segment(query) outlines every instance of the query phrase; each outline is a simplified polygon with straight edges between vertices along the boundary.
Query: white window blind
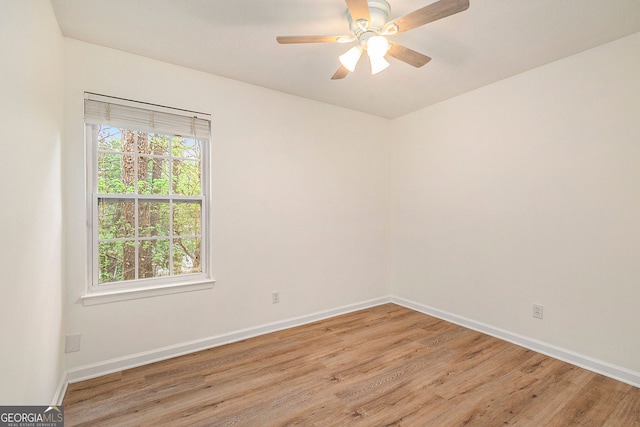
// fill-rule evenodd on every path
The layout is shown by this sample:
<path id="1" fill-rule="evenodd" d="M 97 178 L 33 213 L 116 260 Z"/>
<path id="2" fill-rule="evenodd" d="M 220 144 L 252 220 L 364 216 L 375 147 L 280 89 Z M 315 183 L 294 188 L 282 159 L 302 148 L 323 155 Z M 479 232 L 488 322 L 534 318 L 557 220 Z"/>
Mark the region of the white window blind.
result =
<path id="1" fill-rule="evenodd" d="M 116 127 L 125 127 L 131 129 L 143 131 L 151 131 L 161 133 L 175 133 L 180 135 L 201 138 L 206 138 L 210 131 L 210 115 L 191 111 L 181 110 L 155 105 L 143 103 L 91 93 L 85 93 L 85 105 L 84 115 L 86 123 L 107 124 Z"/>

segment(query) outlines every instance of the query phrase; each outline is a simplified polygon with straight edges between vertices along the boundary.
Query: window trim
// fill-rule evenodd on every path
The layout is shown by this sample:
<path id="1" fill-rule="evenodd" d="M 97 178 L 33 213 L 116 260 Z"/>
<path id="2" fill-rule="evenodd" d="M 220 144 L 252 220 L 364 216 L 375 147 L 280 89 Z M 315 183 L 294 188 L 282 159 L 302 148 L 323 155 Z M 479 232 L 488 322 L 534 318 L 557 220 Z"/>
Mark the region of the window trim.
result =
<path id="1" fill-rule="evenodd" d="M 108 291 L 96 292 L 92 292 L 81 296 L 82 303 L 86 306 L 102 304 L 129 300 L 181 293 L 211 289 L 215 285 L 215 280 L 209 278 L 209 280 L 189 282 L 160 286 L 137 288 L 131 288 Z"/>
<path id="2" fill-rule="evenodd" d="M 166 115 L 168 113 L 194 121 L 192 127 L 196 127 L 195 120 L 198 119 L 199 132 L 202 132 L 202 120 L 206 120 L 208 131 L 205 136 L 198 132 L 197 139 L 206 141 L 201 146 L 200 166 L 201 180 L 201 195 L 183 197 L 190 199 L 200 199 L 202 208 L 200 229 L 201 255 L 201 272 L 183 275 L 136 279 L 121 283 L 99 284 L 98 225 L 98 201 L 106 195 L 97 193 L 98 186 L 97 165 L 99 151 L 92 130 L 92 124 L 99 124 L 125 127 L 132 130 L 150 132 L 169 133 L 167 127 L 158 130 L 153 128 L 153 123 L 148 126 L 124 125 L 110 123 L 109 117 L 105 120 L 94 116 L 87 120 L 86 107 L 84 123 L 85 135 L 86 165 L 87 270 L 85 292 L 81 298 L 84 305 L 90 305 L 139 298 L 205 289 L 210 289 L 215 282 L 211 272 L 211 239 L 210 235 L 211 217 L 211 186 L 210 182 L 211 164 L 211 115 L 153 104 L 106 96 L 85 91 L 85 106 L 88 100 L 106 102 L 110 105 L 131 107 L 150 112 L 152 119 L 155 112 Z M 125 194 L 120 198 L 147 199 L 158 199 L 157 195 L 136 194 Z M 168 200 L 180 200 L 182 196 L 168 194 L 160 198 Z M 116 195 L 109 195 L 105 198 L 115 198 Z M 180 134 L 174 129 L 173 134 Z"/>

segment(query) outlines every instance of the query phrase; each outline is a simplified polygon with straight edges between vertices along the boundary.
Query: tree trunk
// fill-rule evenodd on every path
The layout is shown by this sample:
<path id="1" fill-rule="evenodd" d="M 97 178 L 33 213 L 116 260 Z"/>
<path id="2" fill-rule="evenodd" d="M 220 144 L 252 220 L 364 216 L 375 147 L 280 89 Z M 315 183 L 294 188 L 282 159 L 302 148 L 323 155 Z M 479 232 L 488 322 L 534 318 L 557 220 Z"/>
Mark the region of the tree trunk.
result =
<path id="1" fill-rule="evenodd" d="M 139 272 L 138 277 L 143 278 L 154 277 L 152 258 L 152 251 L 155 241 L 141 241 L 138 250 L 138 263 Z M 150 230 L 150 227 L 156 224 L 151 217 L 153 211 L 150 207 L 151 203 L 140 203 L 139 210 L 138 225 L 140 231 L 145 230 Z M 149 154 L 149 141 L 148 134 L 144 132 L 137 132 L 137 140 L 138 152 L 140 155 Z M 146 181 L 148 174 L 148 157 L 139 157 L 138 166 L 138 182 Z"/>
<path id="2" fill-rule="evenodd" d="M 123 138 L 123 154 L 121 162 L 121 173 L 122 183 L 127 187 L 133 187 L 135 179 L 135 163 L 134 156 L 127 153 L 135 153 L 135 132 L 124 129 L 122 130 Z M 131 280 L 135 279 L 135 245 L 125 243 L 123 249 L 123 262 L 124 266 L 123 275 L 123 280 Z M 135 230 L 135 205 L 131 203 L 124 203 L 123 209 L 124 225 L 127 230 Z"/>

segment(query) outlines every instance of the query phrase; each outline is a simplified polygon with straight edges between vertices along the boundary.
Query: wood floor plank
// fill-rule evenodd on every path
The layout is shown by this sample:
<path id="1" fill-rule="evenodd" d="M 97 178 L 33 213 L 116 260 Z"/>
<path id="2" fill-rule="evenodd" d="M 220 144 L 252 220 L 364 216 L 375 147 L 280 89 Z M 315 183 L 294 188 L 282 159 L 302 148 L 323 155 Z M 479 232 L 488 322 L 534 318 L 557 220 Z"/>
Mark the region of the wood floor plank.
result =
<path id="1" fill-rule="evenodd" d="M 620 402 L 607 420 L 603 424 L 604 427 L 614 427 L 622 425 L 627 426 L 635 426 L 640 425 L 640 388 L 632 388 L 629 392 Z"/>
<path id="2" fill-rule="evenodd" d="M 549 426 L 559 426 L 575 425 L 599 427 L 606 422 L 621 400 L 625 398 L 631 390 L 631 386 L 600 375 L 594 375 L 593 378 L 583 387 L 579 391 L 575 393 L 573 397 L 556 415 L 550 422 Z"/>
<path id="3" fill-rule="evenodd" d="M 460 383 L 459 394 L 451 395 L 447 400 L 454 406 L 448 411 L 434 414 L 426 425 L 443 426 L 463 425 L 470 426 L 503 425 L 502 421 L 493 424 L 489 423 L 502 413 L 505 402 L 513 403 L 516 399 L 517 394 L 529 388 L 539 380 L 532 376 L 523 374 L 516 369 L 506 369 L 499 375 L 486 376 L 485 381 L 478 381 L 477 376 L 487 367 L 477 366 L 477 373 L 475 367 L 470 367 L 471 374 L 464 375 L 465 380 L 453 380 Z M 491 369 L 496 369 L 497 365 Z"/>
<path id="4" fill-rule="evenodd" d="M 479 426 L 508 425 L 531 426 L 599 425 L 610 426 L 640 426 L 640 389 L 619 382 L 483 334 L 392 304 L 386 304 L 292 328 L 70 385 L 63 402 L 66 426 L 318 426 Z"/>
<path id="5" fill-rule="evenodd" d="M 561 361 L 552 359 L 541 355 L 536 355 L 533 359 L 538 359 L 537 365 L 540 369 L 535 369 L 533 377 L 539 380 L 530 388 L 528 393 L 513 399 L 510 403 L 507 413 L 503 413 L 503 420 L 511 425 L 521 425 L 525 426 L 537 424 L 546 426 L 576 393 L 583 388 L 588 381 L 594 374 Z M 520 374 L 530 374 L 527 369 L 519 369 Z"/>

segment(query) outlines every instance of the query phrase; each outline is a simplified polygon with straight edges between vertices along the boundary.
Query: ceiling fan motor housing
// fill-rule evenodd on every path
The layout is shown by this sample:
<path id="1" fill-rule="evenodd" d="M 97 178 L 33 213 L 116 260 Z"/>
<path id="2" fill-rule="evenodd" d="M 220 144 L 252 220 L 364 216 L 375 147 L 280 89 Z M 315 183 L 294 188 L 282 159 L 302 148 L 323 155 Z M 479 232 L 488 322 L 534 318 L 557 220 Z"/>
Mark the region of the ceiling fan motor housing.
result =
<path id="1" fill-rule="evenodd" d="M 354 35 L 359 38 L 362 33 L 369 32 L 375 33 L 373 35 L 377 35 L 381 33 L 384 26 L 387 22 L 391 9 L 389 3 L 384 0 L 368 0 L 369 12 L 371 18 L 366 28 L 362 28 L 358 23 L 353 21 L 351 14 L 347 13 L 350 28 Z"/>

